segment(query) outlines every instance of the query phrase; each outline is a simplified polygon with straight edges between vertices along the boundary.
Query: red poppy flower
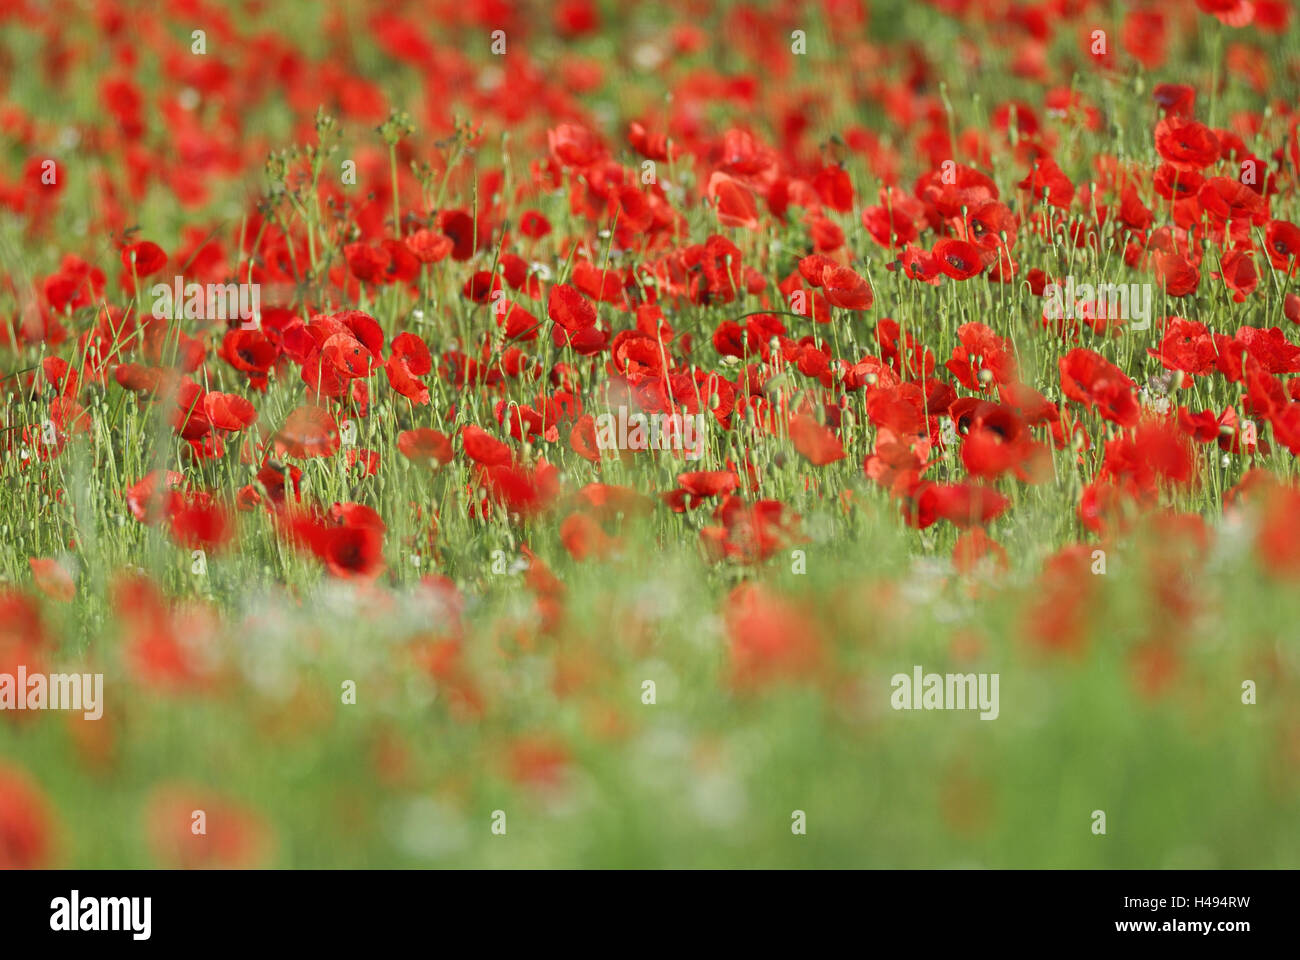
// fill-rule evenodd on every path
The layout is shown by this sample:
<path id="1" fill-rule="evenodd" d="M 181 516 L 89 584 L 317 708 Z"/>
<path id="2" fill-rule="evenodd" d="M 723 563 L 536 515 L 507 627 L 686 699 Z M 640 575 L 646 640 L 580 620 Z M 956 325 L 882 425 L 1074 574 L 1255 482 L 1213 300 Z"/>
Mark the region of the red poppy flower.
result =
<path id="1" fill-rule="evenodd" d="M 983 479 L 993 479 L 1007 472 L 1014 472 L 1019 479 L 1026 482 L 1040 482 L 1051 478 L 1052 468 L 1049 451 L 1044 445 L 1033 440 L 1024 422 L 1009 408 L 971 398 L 965 398 L 950 406 L 950 413 L 965 433 L 961 446 L 961 462 L 972 476 Z"/>
<path id="2" fill-rule="evenodd" d="M 844 167 L 837 164 L 829 164 L 821 169 L 813 178 L 813 185 L 823 203 L 834 210 L 843 213 L 849 212 L 853 206 L 854 196 L 852 184 L 848 174 Z"/>
<path id="3" fill-rule="evenodd" d="M 344 526 L 368 526 L 382 533 L 386 531 L 387 527 L 378 512 L 372 508 L 364 504 L 353 502 L 340 502 L 332 505 L 326 515 L 328 520 L 332 523 Z"/>
<path id="4" fill-rule="evenodd" d="M 1144 10 L 1140 9 L 1127 12 L 1121 28 L 1121 44 L 1124 50 L 1149 71 L 1154 71 L 1164 63 L 1167 55 L 1168 28 L 1165 15 L 1158 10 Z M 1156 100 L 1161 104 L 1160 87 L 1173 86 L 1164 84 L 1157 87 Z M 1186 115 L 1191 116 L 1190 103 Z"/>
<path id="5" fill-rule="evenodd" d="M 455 261 L 466 261 L 480 248 L 485 245 L 484 241 L 487 235 L 487 224 L 480 218 L 478 233 L 475 229 L 475 219 L 471 214 L 463 210 L 442 210 L 437 216 L 436 225 L 439 230 L 453 241 L 451 256 Z"/>
<path id="6" fill-rule="evenodd" d="M 843 459 L 846 455 L 840 439 L 827 427 L 806 414 L 800 414 L 791 418 L 789 425 L 790 437 L 797 451 L 815 466 L 822 466 Z"/>
<path id="7" fill-rule="evenodd" d="M 250 383 L 260 384 L 259 389 L 265 389 L 266 381 L 265 375 L 274 363 L 279 352 L 276 345 L 260 330 L 233 329 L 227 332 L 222 342 L 221 355 L 233 368 L 249 374 Z M 133 385 L 132 389 L 139 389 Z M 266 314 L 264 310 L 264 323 Z"/>
<path id="8" fill-rule="evenodd" d="M 1234 179 L 1223 177 L 1210 177 L 1204 183 L 1196 194 L 1203 210 L 1219 221 L 1249 220 L 1256 225 L 1262 225 L 1268 220 L 1266 203 L 1258 192 Z"/>
<path id="9" fill-rule="evenodd" d="M 390 356 L 403 364 L 412 375 L 422 376 L 431 372 L 433 368 L 431 355 L 427 346 L 422 338 L 410 332 L 402 332 L 393 339 Z"/>
<path id="10" fill-rule="evenodd" d="M 982 527 L 975 527 L 964 532 L 958 537 L 954 545 L 952 558 L 954 569 L 965 576 L 975 572 L 984 558 L 991 558 L 995 567 L 1004 571 L 1008 569 L 1009 563 L 1005 549 L 989 537 Z"/>
<path id="11" fill-rule="evenodd" d="M 364 242 L 355 242 L 345 245 L 344 250 L 345 259 L 353 276 L 364 283 L 382 283 L 386 278 L 385 273 L 389 264 L 389 256 L 386 250 L 372 246 Z"/>
<path id="12" fill-rule="evenodd" d="M 217 550 L 229 542 L 234 533 L 234 527 L 229 513 L 226 508 L 210 496 L 205 494 L 179 497 L 172 507 L 169 518 L 172 535 L 178 544 L 191 549 Z"/>
<path id="13" fill-rule="evenodd" d="M 875 241 L 882 246 L 891 247 L 901 247 L 914 241 L 919 236 L 914 221 L 901 209 L 882 206 L 872 206 L 864 209 L 861 218 L 862 224 Z"/>
<path id="14" fill-rule="evenodd" d="M 951 238 L 943 238 L 936 242 L 931 252 L 935 262 L 941 271 L 948 276 L 958 280 L 967 280 L 983 272 L 984 266 L 981 249 L 969 241 Z"/>
<path id="15" fill-rule="evenodd" d="M 1166 369 L 1182 371 L 1194 375 L 1207 375 L 1215 369 L 1218 352 L 1205 325 L 1177 317 L 1171 317 L 1166 320 L 1163 338 L 1157 348 L 1148 349 L 1148 354 L 1159 359 Z"/>
<path id="16" fill-rule="evenodd" d="M 1266 479 L 1257 476 L 1254 486 L 1258 488 L 1255 498 L 1259 504 L 1260 520 L 1255 537 L 1255 547 L 1264 570 L 1274 577 L 1300 579 L 1300 490 L 1279 484 L 1269 475 Z"/>
<path id="17" fill-rule="evenodd" d="M 1300 324 L 1300 295 L 1292 293 L 1287 293 L 1284 299 L 1284 316 L 1294 324 Z"/>
<path id="18" fill-rule="evenodd" d="M 1241 303 L 1257 288 L 1260 278 L 1253 260 L 1253 251 L 1245 250 L 1240 247 L 1235 247 L 1221 257 L 1221 272 L 1214 275 L 1221 278 L 1232 293 L 1234 302 Z"/>
<path id="19" fill-rule="evenodd" d="M 756 202 L 753 194 L 733 177 L 720 171 L 715 171 L 709 179 L 706 192 L 710 200 L 714 201 L 719 223 L 725 226 L 757 229 L 758 223 Z"/>
<path id="20" fill-rule="evenodd" d="M 1077 348 L 1058 360 L 1063 393 L 1070 399 L 1097 410 L 1101 416 L 1125 427 L 1137 424 L 1140 411 L 1136 397 L 1136 385 L 1123 371 L 1092 350 Z"/>
<path id="21" fill-rule="evenodd" d="M 279 506 L 286 502 L 286 488 L 290 489 L 294 496 L 295 501 L 300 500 L 299 482 L 302 476 L 302 469 L 296 466 L 283 466 L 269 461 L 257 472 L 256 479 L 266 491 L 269 498 L 274 505 Z"/>
<path id="22" fill-rule="evenodd" d="M 593 164 L 603 156 L 604 151 L 595 135 L 588 128 L 572 123 L 565 123 L 547 131 L 548 144 L 552 155 L 558 162 L 567 167 L 584 168 Z"/>
<path id="23" fill-rule="evenodd" d="M 973 390 L 986 390 L 992 384 L 1010 383 L 1017 379 L 1017 367 L 1012 344 L 1007 338 L 999 336 L 985 324 L 974 322 L 958 327 L 957 334 L 960 345 L 954 349 L 952 358 L 944 365 L 964 387 Z"/>
<path id="24" fill-rule="evenodd" d="M 531 341 L 537 338 L 541 323 L 533 314 L 516 303 L 512 303 L 504 316 L 497 315 L 497 323 L 503 327 L 507 340 L 524 342 Z"/>
<path id="25" fill-rule="evenodd" d="M 60 438 L 66 438 L 76 434 L 88 433 L 91 428 L 91 417 L 78 402 L 70 397 L 60 396 L 52 399 L 48 407 L 50 420 L 54 425 Z"/>
<path id="26" fill-rule="evenodd" d="M 820 670 L 823 660 L 823 644 L 814 620 L 809 614 L 756 583 L 744 583 L 732 590 L 726 602 L 725 616 L 732 683 L 742 690 L 758 689 L 784 681 L 804 679 L 814 675 Z"/>
<path id="27" fill-rule="evenodd" d="M 559 530 L 560 538 L 566 549 L 574 559 L 580 562 L 590 557 L 602 559 L 609 555 L 616 544 L 604 531 L 594 519 L 586 513 L 581 511 L 570 514 L 561 524 Z"/>
<path id="28" fill-rule="evenodd" d="M 1203 11 L 1215 17 L 1228 26 L 1239 28 L 1249 25 L 1255 16 L 1255 4 L 1249 0 L 1196 0 L 1198 7 Z"/>
<path id="29" fill-rule="evenodd" d="M 93 304 L 103 295 L 106 279 L 104 271 L 71 254 L 66 254 L 61 263 L 59 271 L 46 278 L 43 284 L 43 292 L 51 308 L 57 312 L 74 309 Z"/>
<path id="30" fill-rule="evenodd" d="M 1052 206 L 1068 210 L 1074 197 L 1075 191 L 1074 185 L 1051 157 L 1044 156 L 1036 159 L 1030 172 L 1018 185 L 1020 189 L 1027 190 L 1037 199 L 1045 199 Z"/>
<path id="31" fill-rule="evenodd" d="M 462 295 L 473 302 L 480 304 L 487 303 L 495 293 L 503 293 L 502 278 L 486 270 L 482 270 L 473 274 L 466 280 L 462 290 Z"/>
<path id="32" fill-rule="evenodd" d="M 735 490 L 739 483 L 739 478 L 733 470 L 682 473 L 676 478 L 680 488 L 690 495 L 693 506 L 703 499 L 729 493 Z"/>
<path id="33" fill-rule="evenodd" d="M 211 423 L 206 414 L 203 401 L 205 391 L 202 387 L 187 376 L 179 382 L 170 416 L 172 425 L 183 438 L 191 441 L 200 439 L 211 430 Z"/>
<path id="34" fill-rule="evenodd" d="M 350 332 L 333 334 L 322 346 L 321 354 L 336 375 L 345 380 L 369 376 L 378 365 L 379 361 L 362 342 Z"/>
<path id="35" fill-rule="evenodd" d="M 944 220 L 962 216 L 963 209 L 973 210 L 988 202 L 999 199 L 999 191 L 992 178 L 975 168 L 947 161 L 940 168 L 922 175 L 916 183 L 915 194 L 920 200 L 932 205 L 940 218 Z"/>
<path id="36" fill-rule="evenodd" d="M 337 424 L 328 410 L 308 403 L 293 410 L 274 439 L 277 455 L 298 458 L 331 456 L 339 450 L 340 440 Z"/>
<path id="37" fill-rule="evenodd" d="M 940 519 L 945 519 L 962 528 L 986 524 L 1004 512 L 1009 503 L 1008 499 L 993 488 L 969 483 L 942 484 L 923 481 L 910 495 L 904 507 L 904 516 L 909 524 L 922 530 Z"/>
<path id="38" fill-rule="evenodd" d="M 1163 485 L 1187 485 L 1193 478 L 1195 463 L 1189 438 L 1170 420 L 1145 419 L 1132 434 L 1122 434 L 1107 442 L 1100 480 L 1113 482 L 1126 492 L 1140 498 L 1152 498 Z"/>
<path id="39" fill-rule="evenodd" d="M 198 607 L 176 610 L 168 602 L 157 585 L 143 576 L 129 576 L 114 583 L 112 598 L 121 623 L 123 636 L 127 639 L 127 662 L 136 680 L 153 688 L 175 692 L 202 688 L 209 680 L 211 665 L 205 657 L 205 646 L 210 643 L 215 625 L 205 607 Z"/>
<path id="40" fill-rule="evenodd" d="M 649 511 L 653 502 L 642 494 L 628 487 L 593 482 L 585 486 L 576 493 L 576 499 L 598 518 L 608 520 L 622 515 L 641 514 Z"/>
<path id="41" fill-rule="evenodd" d="M 173 492 L 184 484 L 184 475 L 174 471 L 155 470 L 151 472 L 127 490 L 126 499 L 128 508 L 138 521 L 149 524 L 157 523 L 170 513 L 175 498 Z"/>
<path id="42" fill-rule="evenodd" d="M 210 391 L 203 395 L 203 411 L 211 425 L 217 429 L 234 432 L 249 426 L 257 420 L 257 413 L 251 402 L 238 395 Z"/>
<path id="43" fill-rule="evenodd" d="M 1218 139 L 1210 129 L 1201 123 L 1170 113 L 1158 122 L 1155 129 L 1155 145 L 1160 156 L 1173 165 L 1183 169 L 1200 170 L 1219 160 L 1220 146 Z"/>
<path id="44" fill-rule="evenodd" d="M 1153 98 L 1157 104 L 1165 113 L 1178 115 L 1189 120 L 1193 117 L 1196 92 L 1194 87 L 1182 84 L 1163 83 L 1156 86 L 1153 91 Z"/>
<path id="45" fill-rule="evenodd" d="M 887 269 L 892 270 L 900 269 L 911 279 L 938 286 L 942 272 L 938 257 L 929 251 L 924 250 L 909 243 L 905 247 L 897 260 L 887 265 Z"/>
<path id="46" fill-rule="evenodd" d="M 903 496 L 919 485 L 921 476 L 929 465 L 923 457 L 929 448 L 928 443 L 909 445 L 887 438 L 891 435 L 886 432 L 878 439 L 875 452 L 866 458 L 863 465 L 865 474 L 895 496 Z"/>
<path id="47" fill-rule="evenodd" d="M 406 458 L 415 462 L 433 462 L 444 464 L 451 461 L 453 454 L 451 439 L 445 433 L 429 428 L 420 428 L 401 432 L 397 439 L 398 450 Z"/>
<path id="48" fill-rule="evenodd" d="M 714 512 L 713 517 L 722 521 L 722 526 L 701 527 L 700 534 L 704 547 L 714 561 L 719 561 L 728 558 L 740 563 L 751 564 L 763 562 L 801 539 L 797 529 L 798 516 L 788 511 L 778 500 L 761 500 L 751 505 L 744 502 L 740 497 L 727 495 Z"/>
<path id="49" fill-rule="evenodd" d="M 552 227 L 548 219 L 542 214 L 535 210 L 528 210 L 521 215 L 519 229 L 521 234 L 532 239 L 539 239 L 547 235 L 552 231 Z"/>
<path id="50" fill-rule="evenodd" d="M 1206 179 L 1194 169 L 1184 169 L 1169 163 L 1162 163 L 1157 169 L 1153 180 L 1153 184 L 1156 194 L 1166 199 L 1174 201 L 1186 201 L 1197 197 Z M 1192 208 L 1199 212 L 1199 201 Z"/>
<path id="51" fill-rule="evenodd" d="M 565 330 L 572 333 L 594 326 L 596 322 L 596 312 L 591 303 L 575 288 L 566 284 L 558 284 L 551 288 L 548 301 L 548 317 Z"/>
<path id="52" fill-rule="evenodd" d="M 599 463 L 602 453 L 598 443 L 594 416 L 587 414 L 580 417 L 575 423 L 569 435 L 569 443 L 572 449 L 585 459 L 593 463 Z"/>
<path id="53" fill-rule="evenodd" d="M 999 201 L 991 201 L 966 214 L 965 224 L 968 237 L 984 251 L 986 262 L 991 262 L 989 254 L 1009 250 L 1015 241 L 1018 226 L 1016 217 L 1009 207 Z"/>
<path id="54" fill-rule="evenodd" d="M 471 424 L 462 428 L 461 437 L 463 449 L 470 459 L 483 466 L 497 466 L 509 464 L 512 459 L 510 448 L 502 441 L 492 436 L 478 426 Z"/>
<path id="55" fill-rule="evenodd" d="M 410 367 L 398 355 L 392 355 L 384 365 L 384 369 L 391 387 L 397 392 L 416 405 L 424 405 L 429 403 L 430 399 L 429 390 L 425 383 L 413 376 Z"/>
<path id="56" fill-rule="evenodd" d="M 850 310 L 866 310 L 871 308 L 874 300 L 873 292 L 868 282 L 854 271 L 846 267 L 828 266 L 822 274 L 822 286 L 827 301 L 834 306 Z"/>
<path id="57" fill-rule="evenodd" d="M 372 580 L 380 575 L 384 569 L 382 553 L 383 532 L 370 524 L 332 526 L 324 530 L 313 544 L 314 551 L 332 575 L 347 579 Z"/>
<path id="58" fill-rule="evenodd" d="M 624 280 L 620 271 L 616 269 L 600 269 L 588 261 L 582 260 L 574 264 L 571 276 L 574 284 L 580 292 L 599 302 L 619 302 L 623 297 Z"/>
<path id="59" fill-rule="evenodd" d="M 331 337 L 340 332 L 349 332 L 370 352 L 377 355 L 383 352 L 385 337 L 383 329 L 375 318 L 361 310 L 346 310 L 340 313 L 329 316 L 316 315 L 309 329 L 323 346 Z"/>
<path id="60" fill-rule="evenodd" d="M 929 433 L 923 390 L 915 383 L 903 383 L 887 388 L 879 387 L 870 391 L 867 400 L 867 416 L 874 425 L 897 435 L 916 435 Z"/>
<path id="61" fill-rule="evenodd" d="M 39 590 L 49 598 L 62 602 L 69 602 L 75 597 L 75 583 L 71 574 L 64 565 L 54 559 L 33 557 L 28 560 L 33 576 L 33 581 Z"/>
<path id="62" fill-rule="evenodd" d="M 1300 229 L 1290 222 L 1272 219 L 1267 225 L 1265 237 L 1265 248 L 1273 267 L 1293 274 L 1300 270 Z"/>
<path id="63" fill-rule="evenodd" d="M 0 869 L 16 869 L 25 870 L 48 868 L 53 848 L 52 825 L 45 798 L 28 776 L 20 770 L 7 765 L 0 767 Z"/>
<path id="64" fill-rule="evenodd" d="M 828 270 L 836 269 L 839 265 L 835 260 L 823 254 L 815 253 L 798 260 L 797 267 L 799 273 L 810 286 L 821 288 L 823 276 Z"/>
<path id="65" fill-rule="evenodd" d="M 437 262 L 443 259 L 452 252 L 454 244 L 451 238 L 441 233 L 437 233 L 425 227 L 404 238 L 406 246 L 419 262 L 425 264 Z"/>
<path id="66" fill-rule="evenodd" d="M 166 265 L 168 258 L 164 250 L 155 243 L 148 241 L 141 241 L 122 248 L 121 261 L 128 274 L 134 272 L 135 276 L 141 278 L 149 276 L 159 271 Z"/>
<path id="67" fill-rule="evenodd" d="M 410 283 L 419 275 L 422 262 L 408 246 L 402 241 L 389 238 L 382 241 L 381 246 L 388 258 L 383 278 L 386 283 Z"/>
<path id="68" fill-rule="evenodd" d="M 1023 628 L 1026 638 L 1037 647 L 1052 652 L 1077 655 L 1082 653 L 1087 642 L 1094 580 L 1091 573 L 1091 551 L 1083 545 L 1071 545 L 1063 548 L 1046 560 L 1034 586 L 1034 599 L 1025 610 Z"/>
<path id="69" fill-rule="evenodd" d="M 1169 251 L 1161 251 L 1154 254 L 1152 258 L 1154 278 L 1170 296 L 1178 297 L 1187 296 L 1196 290 L 1200 282 L 1200 271 L 1194 264 L 1180 253 Z"/>
<path id="70" fill-rule="evenodd" d="M 1141 200 L 1135 188 L 1130 184 L 1125 187 L 1121 195 L 1121 201 L 1116 212 L 1119 220 L 1126 226 L 1135 231 L 1144 231 L 1150 228 L 1154 220 L 1154 215 Z"/>
<path id="71" fill-rule="evenodd" d="M 543 461 L 532 469 L 513 463 L 502 464 L 483 468 L 482 476 L 490 497 L 511 512 L 525 518 L 539 513 L 548 507 L 559 492 L 557 470 Z"/>
<path id="72" fill-rule="evenodd" d="M 1016 412 L 1031 426 L 1059 420 L 1060 414 L 1055 404 L 1047 400 L 1041 392 L 1024 384 L 1014 382 L 1000 385 L 998 389 L 999 398 L 1003 403 Z"/>

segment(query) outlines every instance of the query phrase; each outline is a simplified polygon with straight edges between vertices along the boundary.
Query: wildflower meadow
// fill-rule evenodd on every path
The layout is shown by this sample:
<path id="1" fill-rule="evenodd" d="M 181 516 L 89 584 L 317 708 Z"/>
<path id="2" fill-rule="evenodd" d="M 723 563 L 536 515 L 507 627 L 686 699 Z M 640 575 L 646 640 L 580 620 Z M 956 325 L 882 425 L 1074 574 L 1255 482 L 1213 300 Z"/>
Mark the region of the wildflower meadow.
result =
<path id="1" fill-rule="evenodd" d="M 750 0 L 351 0 L 336 3 L 194 0 L 0 0 L 0 868 L 1297 868 L 1300 851 L 1300 22 L 1290 0 Z"/>

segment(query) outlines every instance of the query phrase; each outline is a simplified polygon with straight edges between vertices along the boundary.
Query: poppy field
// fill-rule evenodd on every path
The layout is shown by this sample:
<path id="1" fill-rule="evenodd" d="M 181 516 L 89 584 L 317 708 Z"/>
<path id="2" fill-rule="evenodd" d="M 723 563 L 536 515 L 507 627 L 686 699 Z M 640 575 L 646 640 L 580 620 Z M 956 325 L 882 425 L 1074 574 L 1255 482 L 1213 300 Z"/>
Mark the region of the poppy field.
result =
<path id="1" fill-rule="evenodd" d="M 1300 865 L 1300 23 L 1289 0 L 818 0 L 814 2 L 360 0 L 331 4 L 198 0 L 0 0 L 0 868 L 453 867 L 1295 868 Z"/>

